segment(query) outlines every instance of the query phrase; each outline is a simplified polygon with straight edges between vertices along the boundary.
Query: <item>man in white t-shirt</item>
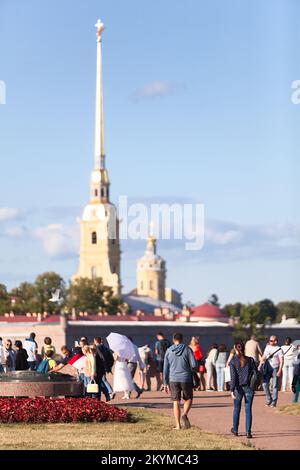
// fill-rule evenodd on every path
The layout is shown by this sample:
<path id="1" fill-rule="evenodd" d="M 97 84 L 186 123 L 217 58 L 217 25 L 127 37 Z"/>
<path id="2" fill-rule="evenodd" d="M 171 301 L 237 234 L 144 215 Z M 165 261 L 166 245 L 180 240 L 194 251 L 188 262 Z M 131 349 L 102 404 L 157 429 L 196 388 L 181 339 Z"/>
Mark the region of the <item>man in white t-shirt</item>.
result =
<path id="1" fill-rule="evenodd" d="M 278 340 L 276 336 L 271 336 L 269 340 L 269 344 L 265 348 L 262 359 L 259 366 L 259 371 L 263 365 L 267 360 L 271 368 L 270 374 L 263 376 L 263 388 L 265 392 L 266 396 L 266 406 L 276 407 L 278 397 L 279 383 L 279 379 L 282 374 L 282 371 L 284 359 L 284 355 L 282 350 L 280 346 L 278 346 Z M 271 380 L 273 389 L 271 396 L 270 389 L 270 384 Z"/>
<path id="2" fill-rule="evenodd" d="M 23 346 L 26 351 L 28 356 L 27 360 L 29 367 L 30 370 L 35 370 L 37 365 L 37 356 L 38 348 L 37 344 L 35 340 L 35 333 L 30 333 L 29 337 L 24 340 Z"/>

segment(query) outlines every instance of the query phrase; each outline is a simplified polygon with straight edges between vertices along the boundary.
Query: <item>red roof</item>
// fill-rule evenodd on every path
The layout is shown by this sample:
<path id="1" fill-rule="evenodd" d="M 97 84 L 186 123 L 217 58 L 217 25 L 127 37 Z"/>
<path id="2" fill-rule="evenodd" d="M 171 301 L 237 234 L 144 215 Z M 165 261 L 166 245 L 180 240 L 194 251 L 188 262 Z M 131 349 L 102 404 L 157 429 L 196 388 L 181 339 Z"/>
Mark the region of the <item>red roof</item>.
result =
<path id="1" fill-rule="evenodd" d="M 115 315 L 102 316 L 94 315 L 88 315 L 90 316 L 86 316 L 80 317 L 79 315 L 76 319 L 76 321 L 113 321 L 117 322 L 120 321 L 126 321 L 130 322 L 135 321 L 135 322 L 144 321 L 170 321 L 162 316 L 158 317 L 153 315 L 145 315 L 138 318 L 134 315 L 119 316 Z M 69 321 L 73 321 L 71 317 L 68 318 Z"/>
<path id="2" fill-rule="evenodd" d="M 25 315 L 15 315 L 14 317 L 10 317 L 0 316 L 0 322 L 6 322 L 11 323 L 22 322 L 33 323 L 38 322 L 38 321 L 37 317 L 28 317 Z M 42 319 L 40 323 L 51 323 L 57 322 L 61 321 L 59 315 L 49 315 L 46 319 Z"/>
<path id="3" fill-rule="evenodd" d="M 224 310 L 214 305 L 208 303 L 204 303 L 204 304 L 192 308 L 191 316 L 194 317 L 201 317 L 206 318 L 217 319 L 227 317 L 227 315 Z"/>

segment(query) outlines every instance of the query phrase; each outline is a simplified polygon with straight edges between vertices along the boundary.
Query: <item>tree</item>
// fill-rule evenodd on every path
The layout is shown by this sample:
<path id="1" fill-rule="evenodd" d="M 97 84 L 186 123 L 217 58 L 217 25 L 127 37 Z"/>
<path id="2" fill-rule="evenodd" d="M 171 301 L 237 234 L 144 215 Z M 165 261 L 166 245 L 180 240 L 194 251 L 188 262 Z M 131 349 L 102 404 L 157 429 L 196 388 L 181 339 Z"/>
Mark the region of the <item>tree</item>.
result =
<path id="1" fill-rule="evenodd" d="M 225 305 L 223 309 L 227 314 L 229 317 L 234 318 L 239 318 L 241 315 L 241 310 L 243 306 L 243 304 L 239 302 L 234 304 L 229 304 Z"/>
<path id="2" fill-rule="evenodd" d="M 277 309 L 273 302 L 267 298 L 263 300 L 252 304 L 245 305 L 240 303 L 225 306 L 225 310 L 229 313 L 230 316 L 236 319 L 233 335 L 235 340 L 239 339 L 244 341 L 252 335 L 256 335 L 259 340 L 265 340 L 264 330 L 265 326 L 276 319 Z"/>
<path id="3" fill-rule="evenodd" d="M 60 291 L 60 297 L 65 299 L 66 295 L 66 287 L 65 282 L 62 277 L 58 274 L 54 272 L 46 272 L 37 276 L 34 284 L 36 293 L 36 302 L 37 310 L 42 313 L 45 311 L 49 313 L 53 313 L 58 311 L 59 309 L 55 303 L 49 302 L 50 297 L 51 299 L 51 294 L 54 290 L 59 289 Z M 64 305 L 64 301 L 61 306 Z"/>
<path id="4" fill-rule="evenodd" d="M 22 282 L 20 286 L 11 290 L 10 295 L 12 297 L 16 300 L 15 301 L 13 309 L 14 313 L 21 314 L 28 312 L 32 312 L 37 310 L 37 303 L 36 288 L 34 284 L 26 282 Z"/>
<path id="5" fill-rule="evenodd" d="M 208 302 L 209 303 L 212 305 L 219 307 L 220 305 L 218 297 L 216 294 L 213 294 L 209 297 Z"/>
<path id="6" fill-rule="evenodd" d="M 91 314 L 95 314 L 104 309 L 109 315 L 113 315 L 120 311 L 128 312 L 129 308 L 127 304 L 124 304 L 121 298 L 113 295 L 113 291 L 111 287 L 104 286 L 101 278 L 92 279 L 86 278 L 80 278 L 71 284 L 68 291 L 67 304 L 68 309 L 72 310 L 74 307 L 76 311 L 85 311 Z"/>
<path id="7" fill-rule="evenodd" d="M 4 284 L 0 284 L 0 315 L 2 315 L 7 312 L 11 309 L 10 304 L 10 299 L 7 290 L 6 286 Z"/>
<path id="8" fill-rule="evenodd" d="M 277 308 L 274 304 L 270 299 L 265 299 L 253 304 L 258 307 L 258 312 L 256 320 L 257 322 L 262 324 L 271 323 L 275 321 L 276 320 L 277 312 Z"/>
<path id="9" fill-rule="evenodd" d="M 296 318 L 300 323 L 300 302 L 294 301 L 284 301 L 277 304 L 277 317 L 276 319 L 279 323 L 281 320 L 283 315 L 285 315 L 287 319 L 288 318 Z"/>

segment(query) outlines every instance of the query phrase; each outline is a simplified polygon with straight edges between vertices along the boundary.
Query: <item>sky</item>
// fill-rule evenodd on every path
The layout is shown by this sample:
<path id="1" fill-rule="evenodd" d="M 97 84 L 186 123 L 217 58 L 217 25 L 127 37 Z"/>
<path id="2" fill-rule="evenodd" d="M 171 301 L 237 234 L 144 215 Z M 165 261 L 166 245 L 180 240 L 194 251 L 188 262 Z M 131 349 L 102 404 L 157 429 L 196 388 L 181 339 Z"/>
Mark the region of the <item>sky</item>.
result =
<path id="1" fill-rule="evenodd" d="M 111 182 L 111 200 L 117 204 L 119 196 L 127 196 L 132 203 L 204 204 L 204 246 L 198 251 L 187 251 L 183 240 L 158 240 L 158 253 L 167 260 L 167 285 L 183 293 L 183 302 L 203 303 L 214 292 L 223 304 L 239 301 L 252 302 L 269 297 L 275 302 L 283 300 L 300 300 L 299 277 L 300 272 L 299 151 L 300 106 L 292 102 L 292 83 L 300 78 L 299 48 L 300 44 L 300 3 L 296 0 L 188 0 L 184 2 L 124 0 L 83 1 L 75 0 L 0 0 L 0 85 L 6 84 L 5 102 L 0 98 L 0 282 L 11 288 L 26 280 L 33 281 L 40 272 L 55 270 L 67 280 L 77 271 L 80 238 L 78 221 L 89 198 L 89 181 L 93 166 L 95 81 L 96 61 L 95 23 L 99 17 L 106 24 L 102 44 L 106 162 Z M 122 280 L 124 293 L 136 286 L 136 261 L 145 251 L 145 240 L 122 240 Z"/>

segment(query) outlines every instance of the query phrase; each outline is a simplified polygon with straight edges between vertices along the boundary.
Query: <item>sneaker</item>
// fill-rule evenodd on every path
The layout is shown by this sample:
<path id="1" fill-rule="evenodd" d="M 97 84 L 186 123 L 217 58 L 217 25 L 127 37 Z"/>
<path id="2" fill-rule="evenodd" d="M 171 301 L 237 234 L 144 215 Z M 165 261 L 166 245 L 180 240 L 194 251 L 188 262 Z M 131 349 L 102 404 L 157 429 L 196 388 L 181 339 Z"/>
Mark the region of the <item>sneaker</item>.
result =
<path id="1" fill-rule="evenodd" d="M 246 437 L 249 439 L 253 437 L 251 433 L 252 432 L 248 432 L 247 434 L 246 432 Z"/>
<path id="2" fill-rule="evenodd" d="M 110 399 L 113 400 L 115 398 L 116 394 L 115 392 L 112 392 L 108 395 L 110 395 Z"/>
<path id="3" fill-rule="evenodd" d="M 270 405 L 270 407 L 276 407 L 276 403 L 274 402 L 273 401 Z"/>
<path id="4" fill-rule="evenodd" d="M 182 419 L 185 429 L 189 429 L 191 426 L 190 422 L 187 416 L 188 415 L 183 414 L 182 417 Z"/>
<path id="5" fill-rule="evenodd" d="M 231 428 L 231 433 L 235 435 L 236 436 L 238 436 L 238 432 L 233 429 L 235 428 Z"/>
<path id="6" fill-rule="evenodd" d="M 270 407 L 270 406 L 272 402 L 269 402 L 265 404 L 266 407 Z"/>

